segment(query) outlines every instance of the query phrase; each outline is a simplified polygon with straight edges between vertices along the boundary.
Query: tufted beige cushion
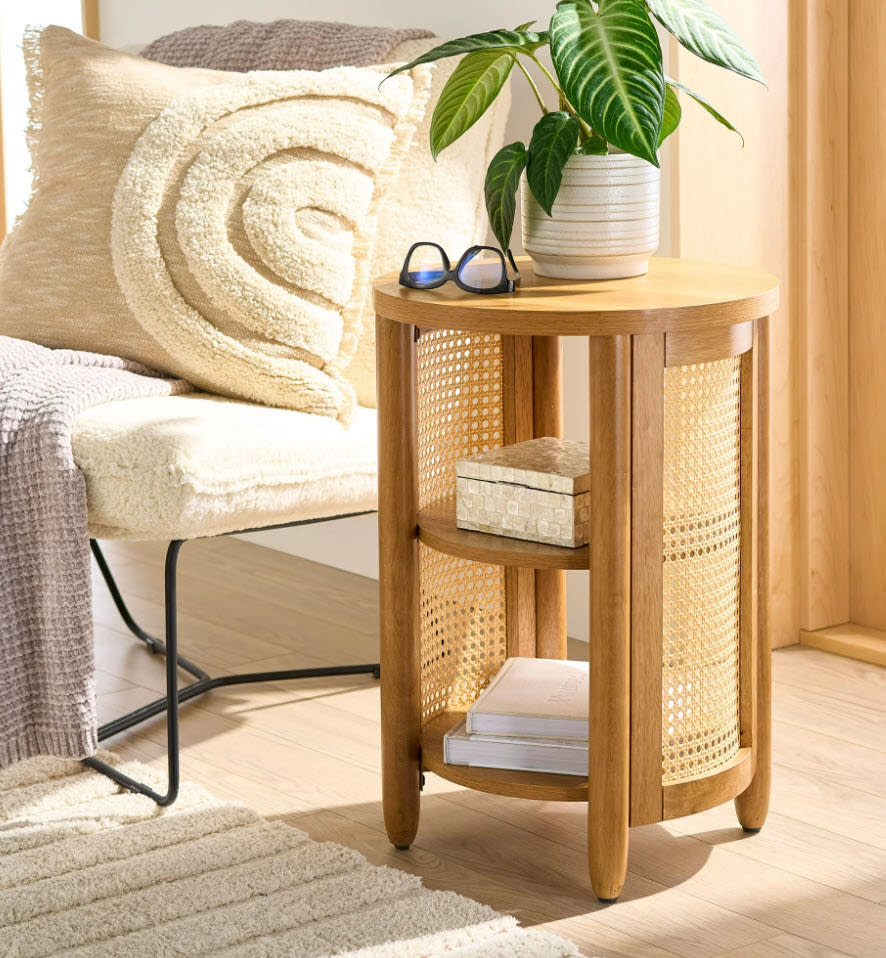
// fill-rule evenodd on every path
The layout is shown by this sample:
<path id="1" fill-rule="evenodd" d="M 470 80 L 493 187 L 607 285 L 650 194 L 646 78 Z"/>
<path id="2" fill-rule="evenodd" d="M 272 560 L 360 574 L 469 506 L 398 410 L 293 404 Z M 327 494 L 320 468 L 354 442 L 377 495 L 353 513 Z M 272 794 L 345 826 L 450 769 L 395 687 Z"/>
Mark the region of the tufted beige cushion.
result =
<path id="1" fill-rule="evenodd" d="M 427 103 L 430 70 L 380 84 L 382 69 L 345 67 L 321 72 L 290 71 L 238 74 L 167 67 L 102 46 L 58 27 L 49 27 L 27 45 L 36 127 L 32 139 L 36 184 L 30 206 L 0 254 L 0 332 L 50 345 L 120 354 L 178 374 L 206 390 L 343 418 L 352 412 L 354 393 L 343 372 L 358 350 L 378 212 Z"/>
<path id="2" fill-rule="evenodd" d="M 505 87 L 485 114 L 468 133 L 444 151 L 436 162 L 430 157 L 429 140 L 432 109 L 426 109 L 393 186 L 384 200 L 378 217 L 371 272 L 374 276 L 400 269 L 405 252 L 416 240 L 431 239 L 441 243 L 455 259 L 470 245 L 486 241 L 488 226 L 484 203 L 484 183 L 487 164 L 502 143 L 510 102 L 509 88 Z M 149 46 L 152 58 L 163 60 L 164 51 L 182 65 L 208 65 L 228 69 L 232 63 L 224 37 L 237 49 L 237 60 L 242 56 L 242 33 L 254 29 L 256 24 L 236 23 L 224 28 L 197 28 L 211 31 L 219 47 L 208 50 L 195 49 L 192 30 L 186 29 Z M 355 357 L 344 373 L 355 389 L 359 404 L 375 406 L 374 323 L 370 293 L 367 289 L 362 314 L 362 333 Z M 292 59 L 290 26 L 287 21 L 263 25 L 258 37 L 271 49 L 286 48 L 286 57 Z M 439 38 L 421 38 L 402 41 L 390 54 L 391 63 L 411 60 L 442 42 Z M 458 62 L 456 58 L 433 63 L 430 104 L 434 104 Z M 266 66 L 271 67 L 280 57 L 275 57 Z"/>
<path id="3" fill-rule="evenodd" d="M 359 407 L 348 426 L 330 418 L 194 393 L 188 395 L 119 401 L 95 407 L 77 419 L 73 436 L 74 459 L 86 478 L 90 535 L 103 538 L 162 539 L 199 537 L 237 530 L 376 509 L 376 411 Z"/>

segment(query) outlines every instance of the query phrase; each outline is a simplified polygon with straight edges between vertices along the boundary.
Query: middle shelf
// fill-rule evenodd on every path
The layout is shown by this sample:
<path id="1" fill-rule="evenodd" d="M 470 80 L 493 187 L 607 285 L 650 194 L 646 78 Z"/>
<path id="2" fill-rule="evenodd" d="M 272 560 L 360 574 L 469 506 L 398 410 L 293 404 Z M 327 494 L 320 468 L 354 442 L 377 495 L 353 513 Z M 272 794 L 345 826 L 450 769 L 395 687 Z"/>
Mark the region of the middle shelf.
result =
<path id="1" fill-rule="evenodd" d="M 455 500 L 448 499 L 420 511 L 418 519 L 419 540 L 433 549 L 456 557 L 492 565 L 541 569 L 587 570 L 589 566 L 589 545 L 569 548 L 461 529 L 457 528 Z"/>

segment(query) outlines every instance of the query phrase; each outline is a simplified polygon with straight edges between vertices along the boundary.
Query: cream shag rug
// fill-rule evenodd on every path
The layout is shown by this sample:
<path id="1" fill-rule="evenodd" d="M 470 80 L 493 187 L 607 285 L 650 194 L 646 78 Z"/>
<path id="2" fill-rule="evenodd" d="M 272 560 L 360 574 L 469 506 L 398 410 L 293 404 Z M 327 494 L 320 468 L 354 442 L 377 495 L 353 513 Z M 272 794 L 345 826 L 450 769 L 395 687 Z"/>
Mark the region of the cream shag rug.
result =
<path id="1" fill-rule="evenodd" d="M 391 868 L 371 866 L 359 853 L 337 844 L 312 842 L 303 832 L 279 822 L 267 822 L 243 805 L 219 801 L 197 785 L 186 785 L 173 808 L 161 811 L 147 798 L 119 791 L 111 781 L 73 761 L 41 758 L 24 761 L 0 772 L 0 954 L 5 958 L 34 958 L 51 955 L 143 958 L 207 955 L 229 958 L 345 955 L 360 958 L 415 958 L 443 955 L 459 958 L 564 958 L 581 955 L 573 944 L 543 932 L 519 929 L 515 920 L 452 892 L 426 891 L 416 877 Z M 137 778 L 161 787 L 154 770 L 129 762 L 122 767 Z"/>

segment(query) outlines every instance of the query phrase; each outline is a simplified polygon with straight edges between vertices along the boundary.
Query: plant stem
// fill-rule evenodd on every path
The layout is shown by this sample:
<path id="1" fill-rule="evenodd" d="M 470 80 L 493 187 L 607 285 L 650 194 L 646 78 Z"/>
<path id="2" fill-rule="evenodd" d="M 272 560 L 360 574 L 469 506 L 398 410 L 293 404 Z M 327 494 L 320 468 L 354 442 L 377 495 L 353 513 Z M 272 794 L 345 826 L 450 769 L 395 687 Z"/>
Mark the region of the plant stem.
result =
<path id="1" fill-rule="evenodd" d="M 540 60 L 532 53 L 524 54 L 531 59 L 541 71 L 556 90 L 559 96 L 561 105 L 566 107 L 579 121 L 583 134 L 588 138 L 593 132 L 590 127 L 583 119 L 569 101 L 556 79 Z"/>
<path id="2" fill-rule="evenodd" d="M 555 78 L 539 59 L 532 53 L 528 52 L 524 54 L 531 59 L 546 77 L 552 85 L 563 98 L 565 101 L 566 97 L 564 92 Z"/>
<path id="3" fill-rule="evenodd" d="M 543 115 L 547 114 L 549 111 L 543 100 L 540 92 L 535 82 L 529 73 L 523 65 L 517 56 L 514 56 L 515 63 L 519 68 L 526 78 L 536 98 Z"/>

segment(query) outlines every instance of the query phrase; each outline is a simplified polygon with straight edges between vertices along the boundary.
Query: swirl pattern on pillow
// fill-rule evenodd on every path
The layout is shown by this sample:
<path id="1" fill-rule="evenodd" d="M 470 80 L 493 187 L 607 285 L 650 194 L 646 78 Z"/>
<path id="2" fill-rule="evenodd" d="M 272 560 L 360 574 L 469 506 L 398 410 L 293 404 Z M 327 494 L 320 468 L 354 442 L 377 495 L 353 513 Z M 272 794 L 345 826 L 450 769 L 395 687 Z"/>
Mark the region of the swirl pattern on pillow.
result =
<path id="1" fill-rule="evenodd" d="M 175 99 L 149 123 L 136 142 L 116 186 L 113 199 L 111 245 L 115 275 L 127 305 L 141 327 L 178 362 L 176 372 L 202 388 L 311 412 L 347 418 L 354 407 L 354 391 L 342 374 L 357 349 L 377 212 L 426 105 L 431 74 L 419 70 L 378 85 L 384 73 L 371 69 L 347 67 L 324 71 L 260 72 L 244 74 Z"/>

